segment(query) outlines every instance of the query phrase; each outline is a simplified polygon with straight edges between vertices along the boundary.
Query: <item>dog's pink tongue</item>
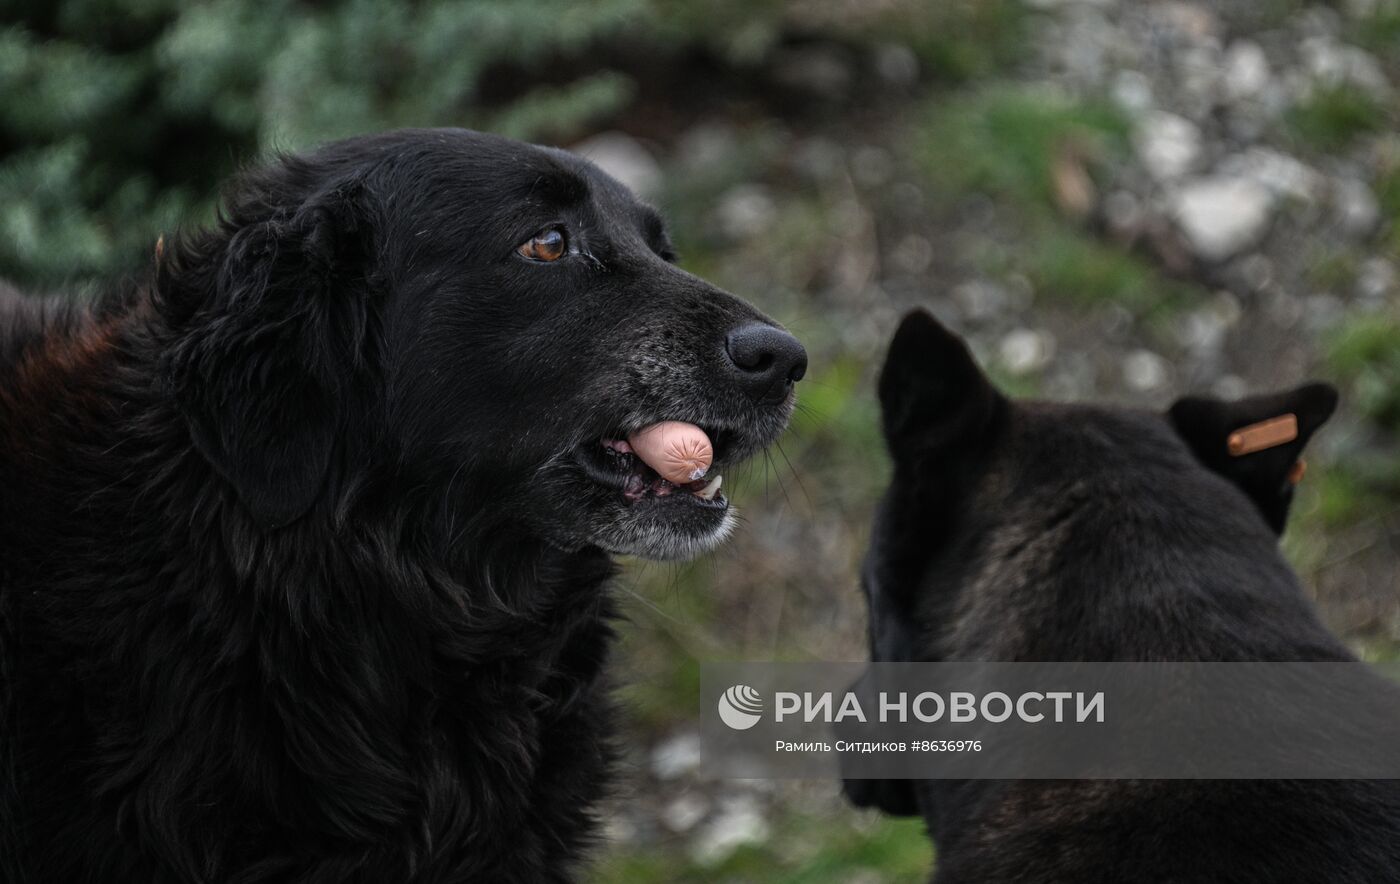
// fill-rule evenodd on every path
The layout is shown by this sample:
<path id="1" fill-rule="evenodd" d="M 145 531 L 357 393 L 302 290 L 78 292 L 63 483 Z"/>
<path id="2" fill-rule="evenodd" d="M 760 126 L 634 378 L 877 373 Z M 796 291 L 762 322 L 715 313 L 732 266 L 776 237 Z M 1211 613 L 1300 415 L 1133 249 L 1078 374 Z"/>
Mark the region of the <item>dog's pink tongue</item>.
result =
<path id="1" fill-rule="evenodd" d="M 645 427 L 627 438 L 633 453 L 666 480 L 677 485 L 695 481 L 703 477 L 713 461 L 713 446 L 703 430 L 693 424 L 677 421 L 664 421 Z"/>

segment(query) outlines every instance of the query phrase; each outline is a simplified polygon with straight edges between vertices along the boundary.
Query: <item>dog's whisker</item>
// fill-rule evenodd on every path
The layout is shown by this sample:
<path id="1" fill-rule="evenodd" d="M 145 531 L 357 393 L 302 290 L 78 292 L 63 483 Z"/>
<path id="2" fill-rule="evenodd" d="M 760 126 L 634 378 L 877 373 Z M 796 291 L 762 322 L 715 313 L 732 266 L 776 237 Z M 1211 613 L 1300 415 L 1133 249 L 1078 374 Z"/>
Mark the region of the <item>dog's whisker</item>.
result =
<path id="1" fill-rule="evenodd" d="M 788 457 L 782 445 L 781 440 L 778 440 L 775 444 L 776 449 L 783 460 L 802 494 L 809 510 L 814 509 L 812 500 L 805 487 L 800 475 Z"/>

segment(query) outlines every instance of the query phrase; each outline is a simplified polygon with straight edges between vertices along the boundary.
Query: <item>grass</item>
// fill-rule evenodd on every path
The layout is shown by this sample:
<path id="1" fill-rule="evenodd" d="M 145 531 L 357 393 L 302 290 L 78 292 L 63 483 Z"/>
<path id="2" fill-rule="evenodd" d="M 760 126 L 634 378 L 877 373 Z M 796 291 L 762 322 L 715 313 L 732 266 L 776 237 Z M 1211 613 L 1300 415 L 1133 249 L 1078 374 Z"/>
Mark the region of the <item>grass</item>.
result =
<path id="1" fill-rule="evenodd" d="M 1392 158 L 1391 165 L 1378 178 L 1376 184 L 1376 194 L 1378 202 L 1385 216 L 1396 224 L 1400 224 L 1400 156 Z"/>
<path id="2" fill-rule="evenodd" d="M 1293 510 L 1293 525 L 1283 539 L 1286 553 L 1301 573 L 1312 574 L 1327 555 L 1329 540 L 1379 513 L 1394 512 L 1400 497 L 1400 465 L 1383 445 L 1380 451 L 1372 447 L 1349 452 L 1340 462 L 1319 464 L 1301 485 Z M 1400 431 L 1400 316 L 1385 313 L 1350 318 L 1321 340 L 1321 372 L 1342 386 L 1343 401 L 1372 431 L 1391 436 Z"/>
<path id="3" fill-rule="evenodd" d="M 756 63 L 781 40 L 785 32 L 865 44 L 887 41 L 909 46 L 918 57 L 924 77 L 947 83 L 959 83 L 1005 70 L 1021 57 L 1027 33 L 1027 12 L 1021 0 L 941 0 L 937 3 L 902 0 L 890 3 L 812 4 L 799 5 L 779 0 L 715 0 L 706 4 L 679 0 L 648 0 L 644 7 L 649 26 L 663 38 L 682 44 L 702 41 L 735 63 Z"/>
<path id="4" fill-rule="evenodd" d="M 1383 158 L 1381 171 L 1375 183 L 1375 193 L 1384 218 L 1390 223 L 1385 246 L 1393 260 L 1400 260 L 1400 149 L 1392 148 Z"/>
<path id="5" fill-rule="evenodd" d="M 1347 84 L 1316 88 L 1311 96 L 1296 104 L 1286 115 L 1286 121 L 1290 134 L 1299 145 L 1317 152 L 1330 152 L 1344 148 L 1357 137 L 1382 130 L 1387 126 L 1388 111 L 1377 100 L 1359 88 Z"/>
<path id="6" fill-rule="evenodd" d="M 1216 8 L 1233 33 L 1251 33 L 1278 28 L 1286 25 L 1288 20 L 1310 4 L 1304 0 L 1255 0 L 1255 2 L 1244 4 L 1219 4 Z"/>
<path id="7" fill-rule="evenodd" d="M 1029 23 L 1025 5 L 1017 0 L 941 0 L 937 3 L 905 3 L 886 19 L 877 30 L 882 35 L 908 44 L 920 59 L 927 75 L 942 81 L 959 83 L 1005 71 L 1020 58 L 1027 36 Z"/>
<path id="8" fill-rule="evenodd" d="M 1053 217 L 1032 215 L 1023 219 L 1023 230 L 1014 247 L 989 249 L 975 259 L 981 272 L 998 278 L 1017 273 L 1029 279 L 1039 299 L 1086 311 L 1112 304 L 1123 306 L 1139 318 L 1152 322 L 1175 315 L 1178 311 L 1200 301 L 1205 294 L 1199 287 L 1169 278 L 1148 261 Z"/>
<path id="9" fill-rule="evenodd" d="M 1351 41 L 1394 64 L 1400 64 L 1400 0 L 1377 0 L 1369 14 L 1362 15 L 1352 21 L 1348 30 Z"/>
<path id="10" fill-rule="evenodd" d="M 874 815 L 843 815 L 838 819 L 805 813 L 790 813 L 772 822 L 773 830 L 764 843 L 742 846 L 721 862 L 712 865 L 692 856 L 675 844 L 672 849 L 642 854 L 613 853 L 592 871 L 592 880 L 599 884 L 626 881 L 665 881 L 669 884 L 710 884 L 714 882 L 760 882 L 764 884 L 825 884 L 867 877 L 882 884 L 913 884 L 927 880 L 933 864 L 933 852 L 921 820 L 897 819 Z"/>
<path id="11" fill-rule="evenodd" d="M 1069 229 L 1053 229 L 1036 236 L 1025 252 L 1025 271 L 1039 293 L 1061 302 L 1091 307 L 1115 302 L 1141 315 L 1176 308 L 1193 297 L 1189 286 L 1166 279 L 1146 262 L 1115 247 Z"/>
<path id="12" fill-rule="evenodd" d="M 935 100 L 932 111 L 918 127 L 916 147 L 930 183 L 945 197 L 978 191 L 1006 199 L 1024 207 L 1049 210 L 1054 208 L 1053 164 L 1067 150 L 1093 167 L 1109 155 L 1126 151 L 1130 131 L 1129 122 L 1117 108 L 1105 102 L 1079 102 L 1035 89 L 998 85 L 953 98 Z"/>
<path id="13" fill-rule="evenodd" d="M 1332 375 L 1348 385 L 1348 398 L 1353 407 L 1382 428 L 1392 431 L 1400 430 L 1400 317 L 1391 313 L 1357 317 L 1345 322 L 1324 341 L 1324 361 Z"/>
<path id="14" fill-rule="evenodd" d="M 1376 496 L 1374 491 L 1353 472 L 1338 467 L 1327 471 L 1314 482 L 1316 489 L 1316 523 L 1325 530 L 1337 530 L 1354 524 L 1367 513 L 1375 510 Z"/>
<path id="15" fill-rule="evenodd" d="M 1343 294 L 1349 291 L 1355 285 L 1359 272 L 1359 262 L 1355 255 L 1346 251 L 1323 250 L 1319 249 L 1309 264 L 1306 274 L 1307 282 L 1317 290 Z"/>
<path id="16" fill-rule="evenodd" d="M 1058 214 L 1054 176 L 1055 165 L 1070 158 L 1093 177 L 1108 160 L 1121 157 L 1128 149 L 1131 124 L 1117 108 L 1104 102 L 1075 101 L 1034 89 L 997 85 L 949 100 L 937 100 L 917 128 L 914 145 L 932 190 L 948 205 L 972 192 L 986 193 L 1022 221 L 1022 237 L 1013 248 L 990 250 L 981 260 L 983 271 L 995 275 L 1022 273 L 1032 282 L 1038 297 L 1087 309 L 1115 302 L 1142 316 L 1170 311 L 1196 298 L 1193 287 L 1166 278 L 1147 262 L 1084 231 Z"/>

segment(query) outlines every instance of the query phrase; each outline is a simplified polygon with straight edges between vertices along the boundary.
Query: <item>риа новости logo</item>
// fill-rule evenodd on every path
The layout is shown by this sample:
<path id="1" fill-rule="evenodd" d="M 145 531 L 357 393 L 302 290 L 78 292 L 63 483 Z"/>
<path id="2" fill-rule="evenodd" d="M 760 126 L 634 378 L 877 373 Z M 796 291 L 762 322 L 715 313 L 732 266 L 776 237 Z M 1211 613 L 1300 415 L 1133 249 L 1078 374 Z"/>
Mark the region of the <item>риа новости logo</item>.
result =
<path id="1" fill-rule="evenodd" d="M 763 709 L 763 700 L 758 691 L 747 685 L 740 684 L 729 688 L 721 696 L 718 703 L 718 709 L 721 720 L 731 729 L 744 730 L 751 728 L 760 720 Z"/>

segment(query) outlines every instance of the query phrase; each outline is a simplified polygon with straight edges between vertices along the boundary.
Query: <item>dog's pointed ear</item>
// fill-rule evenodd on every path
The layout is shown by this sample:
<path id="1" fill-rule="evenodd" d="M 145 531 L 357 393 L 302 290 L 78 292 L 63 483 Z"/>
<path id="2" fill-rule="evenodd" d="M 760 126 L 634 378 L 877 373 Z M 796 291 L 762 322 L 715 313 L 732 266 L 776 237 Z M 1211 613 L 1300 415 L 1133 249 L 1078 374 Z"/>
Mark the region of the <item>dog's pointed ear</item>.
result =
<path id="1" fill-rule="evenodd" d="M 344 288 L 347 280 L 364 279 L 366 254 L 361 187 L 351 184 L 313 197 L 295 211 L 234 227 L 207 272 L 195 274 L 202 299 L 182 337 L 168 350 L 165 375 L 175 402 L 186 421 L 194 446 L 232 487 L 259 525 L 269 530 L 283 527 L 305 514 L 325 487 L 337 438 L 344 424 L 345 380 L 363 323 L 349 317 L 359 306 Z"/>
<path id="2" fill-rule="evenodd" d="M 920 309 L 907 313 L 894 335 L 878 383 L 885 437 L 895 458 L 918 456 L 959 446 L 976 445 L 1004 400 L 981 370 L 964 341 L 941 324 L 927 311 Z"/>
<path id="3" fill-rule="evenodd" d="M 1339 401 L 1336 389 L 1326 383 L 1310 383 L 1290 391 L 1229 401 L 1200 396 L 1183 397 L 1169 408 L 1168 418 L 1202 464 L 1238 485 L 1251 498 L 1275 533 L 1283 533 L 1297 481 L 1301 478 L 1304 467 L 1301 454 L 1308 441 L 1333 413 Z"/>

